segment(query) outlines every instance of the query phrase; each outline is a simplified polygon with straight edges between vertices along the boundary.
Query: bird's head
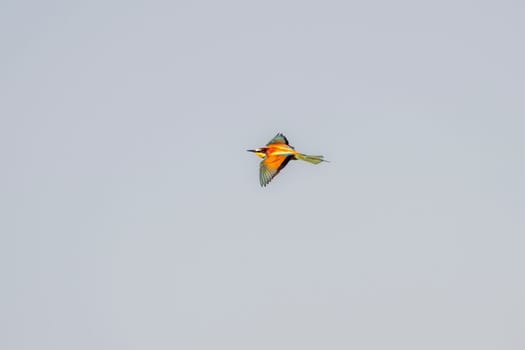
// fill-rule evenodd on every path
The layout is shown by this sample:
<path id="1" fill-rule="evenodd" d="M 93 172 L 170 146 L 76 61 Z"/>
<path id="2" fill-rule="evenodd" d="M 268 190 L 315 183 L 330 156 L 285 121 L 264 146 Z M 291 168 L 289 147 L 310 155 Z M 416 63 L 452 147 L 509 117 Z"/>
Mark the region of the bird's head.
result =
<path id="1" fill-rule="evenodd" d="M 265 158 L 266 156 L 266 148 L 256 148 L 258 149 L 248 150 L 246 151 L 251 152 L 253 152 L 254 153 L 261 158 Z"/>

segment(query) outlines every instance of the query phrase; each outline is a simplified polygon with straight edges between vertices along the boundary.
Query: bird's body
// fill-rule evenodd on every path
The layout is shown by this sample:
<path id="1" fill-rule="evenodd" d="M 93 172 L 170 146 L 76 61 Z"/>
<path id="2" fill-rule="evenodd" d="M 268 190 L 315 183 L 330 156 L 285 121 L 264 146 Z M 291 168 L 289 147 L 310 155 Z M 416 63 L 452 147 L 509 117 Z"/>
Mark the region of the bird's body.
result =
<path id="1" fill-rule="evenodd" d="M 283 134 L 279 133 L 264 147 L 258 148 L 254 150 L 247 150 L 254 153 L 263 159 L 260 164 L 260 184 L 264 187 L 287 165 L 290 160 L 295 160 L 300 159 L 315 164 L 325 161 L 322 156 L 311 156 L 300 153 L 290 146 L 287 139 Z"/>

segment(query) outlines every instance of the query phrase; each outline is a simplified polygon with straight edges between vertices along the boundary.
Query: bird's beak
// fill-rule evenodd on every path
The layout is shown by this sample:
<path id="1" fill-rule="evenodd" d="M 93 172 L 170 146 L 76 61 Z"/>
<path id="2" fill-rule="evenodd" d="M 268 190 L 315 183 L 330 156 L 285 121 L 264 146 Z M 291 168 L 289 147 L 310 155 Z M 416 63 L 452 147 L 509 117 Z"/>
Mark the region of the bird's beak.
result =
<path id="1" fill-rule="evenodd" d="M 254 152 L 255 154 L 256 150 L 246 150 L 249 152 Z"/>

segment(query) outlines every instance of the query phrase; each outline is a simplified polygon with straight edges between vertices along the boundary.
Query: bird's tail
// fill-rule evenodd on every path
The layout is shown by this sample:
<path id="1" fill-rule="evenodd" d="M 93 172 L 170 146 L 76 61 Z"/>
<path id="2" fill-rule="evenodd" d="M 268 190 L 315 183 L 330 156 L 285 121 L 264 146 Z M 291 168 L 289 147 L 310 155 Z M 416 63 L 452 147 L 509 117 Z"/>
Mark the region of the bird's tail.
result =
<path id="1" fill-rule="evenodd" d="M 324 157 L 320 155 L 307 155 L 299 153 L 298 152 L 295 156 L 297 159 L 305 161 L 313 164 L 317 164 L 322 162 L 325 161 L 325 162 L 327 161 L 323 159 Z"/>

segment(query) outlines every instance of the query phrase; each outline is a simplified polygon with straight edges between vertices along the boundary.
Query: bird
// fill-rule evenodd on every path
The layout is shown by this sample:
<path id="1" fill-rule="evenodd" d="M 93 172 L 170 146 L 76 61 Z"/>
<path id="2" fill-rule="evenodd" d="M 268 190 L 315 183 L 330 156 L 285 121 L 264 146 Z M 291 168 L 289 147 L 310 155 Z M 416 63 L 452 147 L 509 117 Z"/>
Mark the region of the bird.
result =
<path id="1" fill-rule="evenodd" d="M 247 150 L 248 152 L 252 152 L 264 160 L 260 161 L 259 178 L 261 187 L 267 186 L 274 177 L 287 165 L 290 160 L 302 160 L 314 164 L 318 164 L 322 162 L 329 162 L 321 155 L 307 155 L 300 153 L 290 146 L 287 138 L 281 133 L 279 133 L 267 143 L 265 147 Z"/>

